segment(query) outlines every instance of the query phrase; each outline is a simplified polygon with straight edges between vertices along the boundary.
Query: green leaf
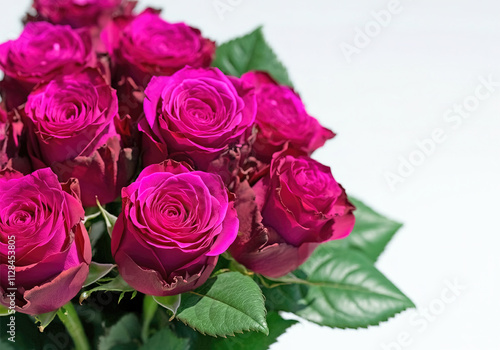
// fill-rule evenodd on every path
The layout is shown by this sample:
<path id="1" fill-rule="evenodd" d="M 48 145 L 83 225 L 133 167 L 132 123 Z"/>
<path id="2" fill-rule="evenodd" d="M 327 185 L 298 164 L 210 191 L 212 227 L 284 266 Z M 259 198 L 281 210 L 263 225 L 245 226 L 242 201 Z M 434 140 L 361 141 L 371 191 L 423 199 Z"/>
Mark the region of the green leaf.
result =
<path id="1" fill-rule="evenodd" d="M 50 327 L 43 333 L 41 333 L 35 323 L 36 319 L 32 316 L 18 312 L 9 316 L 15 316 L 15 337 L 13 338 L 14 342 L 7 340 L 13 336 L 7 332 L 7 324 L 8 322 L 6 318 L 0 318 L 0 340 L 0 350 L 7 350 L 13 348 L 17 350 L 24 349 L 48 349 L 55 346 L 54 344 L 58 344 L 60 349 L 70 348 L 71 344 L 71 340 L 67 335 L 66 330 L 62 323 L 56 318 L 54 320 L 50 325 Z M 4 347 L 4 344 L 8 344 L 12 347 Z M 50 333 L 52 336 L 48 336 Z"/>
<path id="2" fill-rule="evenodd" d="M 99 338 L 98 349 L 99 350 L 138 349 L 140 342 L 140 326 L 138 318 L 135 314 L 127 314 L 120 319 L 116 324 L 111 327 L 107 333 Z"/>
<path id="3" fill-rule="evenodd" d="M 245 275 L 249 275 L 250 273 L 250 272 L 244 265 L 239 263 L 236 260 L 232 259 L 234 260 L 230 260 L 229 266 L 229 270 L 239 272 Z"/>
<path id="4" fill-rule="evenodd" d="M 262 292 L 256 283 L 249 277 L 236 272 L 229 272 L 212 277 L 199 288 L 194 291 L 183 294 L 182 301 L 176 317 L 183 322 L 201 333 L 216 336 L 225 336 L 252 330 L 268 334 L 269 330 L 266 321 L 266 312 Z"/>
<path id="5" fill-rule="evenodd" d="M 98 217 L 102 215 L 100 211 L 98 211 L 94 213 L 87 215 L 87 210 L 85 210 L 85 218 L 83 220 L 84 225 L 90 221 L 97 219 Z M 93 209 L 96 207 L 92 207 L 89 209 Z"/>
<path id="6" fill-rule="evenodd" d="M 173 332 L 168 328 L 164 328 L 156 332 L 154 336 L 150 338 L 148 342 L 139 349 L 142 350 L 156 350 L 160 349 L 177 350 L 186 350 L 190 349 L 190 340 L 187 338 L 180 338 Z"/>
<path id="7" fill-rule="evenodd" d="M 120 275 L 119 275 L 114 278 L 110 279 L 110 281 L 106 283 L 91 289 L 82 293 L 79 298 L 80 305 L 86 299 L 94 292 L 99 291 L 105 291 L 128 292 L 134 292 L 134 289 L 127 284 Z"/>
<path id="8" fill-rule="evenodd" d="M 96 202 L 99 209 L 105 221 L 106 226 L 109 236 L 111 237 L 113 229 L 117 219 L 117 217 L 113 215 L 104 209 L 101 205 L 99 201 L 96 196 Z"/>
<path id="9" fill-rule="evenodd" d="M 16 343 L 6 340 L 0 339 L 0 348 L 3 350 L 15 350 L 14 345 Z"/>
<path id="10" fill-rule="evenodd" d="M 238 334 L 234 337 L 222 338 L 218 338 L 200 337 L 196 348 L 207 350 L 266 350 L 291 326 L 298 322 L 294 320 L 285 320 L 276 312 L 270 312 L 267 316 L 267 321 L 269 328 L 269 335 L 267 336 L 261 333 L 252 332 L 250 333 Z"/>
<path id="11" fill-rule="evenodd" d="M 9 309 L 4 306 L 0 304 L 0 316 L 5 316 L 9 315 Z"/>
<path id="12" fill-rule="evenodd" d="M 216 51 L 216 57 L 212 65 L 217 67 L 222 71 L 227 74 L 239 77 L 246 72 L 253 70 L 260 70 L 268 72 L 275 79 L 282 84 L 292 86 L 286 69 L 268 44 L 263 36 L 262 27 L 259 27 L 251 33 L 239 38 L 230 41 L 219 46 Z"/>
<path id="13" fill-rule="evenodd" d="M 89 274 L 85 282 L 84 283 L 83 287 L 86 287 L 98 281 L 109 273 L 116 265 L 112 264 L 102 264 L 94 262 L 91 262 L 90 266 L 89 267 Z"/>
<path id="14" fill-rule="evenodd" d="M 125 292 L 121 292 L 118 299 L 117 304 L 120 304 L 121 301 L 125 295 Z"/>
<path id="15" fill-rule="evenodd" d="M 173 317 L 175 316 L 179 307 L 181 303 L 181 296 L 180 294 L 178 295 L 161 297 L 157 296 L 153 296 L 153 298 L 156 303 L 169 310 L 173 313 Z"/>
<path id="16" fill-rule="evenodd" d="M 40 332 L 43 332 L 46 327 L 52 322 L 57 314 L 58 310 L 54 310 L 54 311 L 38 315 L 34 316 L 37 323 L 41 323 L 38 327 Z"/>
<path id="17" fill-rule="evenodd" d="M 414 306 L 412 302 L 380 272 L 375 268 L 370 260 L 361 253 L 353 250 L 341 250 L 322 245 L 318 248 L 305 264 L 301 265 L 301 269 L 307 276 L 307 280 L 303 282 L 308 286 L 307 294 L 303 299 L 308 306 L 297 311 L 296 314 L 315 323 L 332 327 L 345 328 L 355 328 L 378 324 L 388 319 L 398 313 Z"/>
<path id="18" fill-rule="evenodd" d="M 296 313 L 307 306 L 307 304 L 304 298 L 307 294 L 309 287 L 305 284 L 299 284 L 294 282 L 289 284 L 274 284 L 272 288 L 264 287 L 262 290 L 264 294 L 266 302 L 266 309 L 269 311 L 283 311 Z M 302 271 L 298 270 L 294 273 L 299 273 Z"/>
<path id="19" fill-rule="evenodd" d="M 396 232 L 402 227 L 401 223 L 389 219 L 376 212 L 357 199 L 350 197 L 348 198 L 357 208 L 354 213 L 356 218 L 356 222 L 353 231 L 347 238 L 340 240 L 329 242 L 325 244 L 343 249 L 347 249 L 351 248 L 363 252 L 371 261 L 376 261 Z"/>
<path id="20" fill-rule="evenodd" d="M 107 232 L 106 224 L 102 218 L 102 214 L 100 212 L 99 214 L 99 220 L 95 220 L 91 221 L 87 228 L 89 235 L 90 240 L 93 251 L 93 256 L 95 256 L 95 252 L 99 250 L 97 246 L 98 242 L 101 238 L 105 232 Z M 86 223 L 89 224 L 89 222 Z"/>

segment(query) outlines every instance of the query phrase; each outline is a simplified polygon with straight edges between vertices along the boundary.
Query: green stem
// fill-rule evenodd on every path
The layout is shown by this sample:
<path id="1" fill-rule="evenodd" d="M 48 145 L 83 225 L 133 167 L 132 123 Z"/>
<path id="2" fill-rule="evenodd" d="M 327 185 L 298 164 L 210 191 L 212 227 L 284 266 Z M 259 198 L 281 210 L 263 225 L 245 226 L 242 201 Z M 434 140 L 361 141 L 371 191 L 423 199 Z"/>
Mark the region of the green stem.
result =
<path id="1" fill-rule="evenodd" d="M 58 316 L 66 328 L 72 339 L 75 346 L 75 350 L 91 350 L 91 348 L 84 330 L 81 322 L 73 305 L 70 301 L 56 312 Z"/>
<path id="2" fill-rule="evenodd" d="M 145 294 L 143 304 L 143 322 L 142 326 L 141 337 L 144 343 L 146 343 L 149 337 L 149 328 L 152 320 L 158 307 L 158 303 L 154 300 L 152 296 Z"/>

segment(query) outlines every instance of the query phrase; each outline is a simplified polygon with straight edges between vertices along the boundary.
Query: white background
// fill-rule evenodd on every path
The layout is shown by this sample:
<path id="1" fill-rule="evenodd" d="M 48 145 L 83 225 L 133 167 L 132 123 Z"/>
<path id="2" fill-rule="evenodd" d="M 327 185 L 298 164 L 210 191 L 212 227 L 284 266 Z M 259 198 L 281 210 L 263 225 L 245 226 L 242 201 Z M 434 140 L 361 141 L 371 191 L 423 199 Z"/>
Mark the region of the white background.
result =
<path id="1" fill-rule="evenodd" d="M 268 41 L 285 64 L 310 113 L 339 135 L 314 156 L 332 168 L 334 175 L 352 195 L 362 199 L 376 209 L 405 224 L 378 262 L 378 268 L 415 301 L 420 311 L 408 311 L 378 326 L 360 330 L 334 330 L 304 322 L 289 329 L 271 349 L 383 349 L 403 332 L 410 338 L 409 345 L 401 347 L 394 344 L 387 349 L 476 350 L 500 349 L 500 231 L 498 223 L 500 212 L 500 86 L 457 128 L 443 119 L 448 109 L 474 95 L 480 76 L 500 82 L 500 2 L 492 0 L 400 0 L 401 9 L 377 35 L 348 63 L 340 48 L 341 43 L 353 45 L 356 27 L 362 30 L 373 21 L 372 12 L 387 9 L 389 0 L 331 0 L 317 1 L 221 0 L 233 9 L 219 16 L 212 0 L 170 1 L 143 0 L 140 6 L 151 5 L 164 7 L 163 17 L 171 21 L 184 21 L 201 29 L 205 35 L 219 42 L 244 34 L 262 24 Z M 402 157 L 406 159 L 417 149 L 416 141 L 430 137 L 435 128 L 443 128 L 448 138 L 392 192 L 383 175 L 388 172 L 396 173 Z M 1 41 L 16 38 L 21 29 L 19 19 L 29 4 L 29 0 L 3 1 L 0 15 Z M 438 301 L 446 288 L 446 282 L 456 280 L 467 287 L 455 300 L 433 314 L 425 329 L 414 321 L 423 319 L 422 312 L 430 306 L 444 305 Z"/>

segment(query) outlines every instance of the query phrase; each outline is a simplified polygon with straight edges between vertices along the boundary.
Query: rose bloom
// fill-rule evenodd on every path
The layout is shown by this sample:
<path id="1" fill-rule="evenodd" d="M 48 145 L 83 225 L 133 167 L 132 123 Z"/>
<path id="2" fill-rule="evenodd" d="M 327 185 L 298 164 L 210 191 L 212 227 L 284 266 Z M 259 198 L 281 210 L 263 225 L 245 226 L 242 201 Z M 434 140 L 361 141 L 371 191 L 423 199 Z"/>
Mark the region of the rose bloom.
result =
<path id="1" fill-rule="evenodd" d="M 108 19 L 112 14 L 118 10 L 124 1 L 122 0 L 34 0 L 33 6 L 39 15 L 53 23 L 62 24 L 68 24 L 73 27 L 77 27 L 97 25 L 101 21 Z"/>
<path id="2" fill-rule="evenodd" d="M 34 86 L 39 83 L 48 81 L 59 75 L 69 74 L 88 66 L 96 66 L 97 62 L 96 56 L 92 49 L 92 40 L 90 34 L 85 30 L 75 30 L 68 26 L 55 25 L 45 22 L 27 23 L 19 39 L 8 41 L 0 45 L 0 69 L 4 71 L 5 77 L 1 84 L 2 94 L 9 110 L 17 107 L 26 102 L 26 97 Z"/>
<path id="3" fill-rule="evenodd" d="M 56 25 L 45 22 L 27 23 L 19 39 L 6 42 L 0 45 L 0 68 L 4 71 L 5 75 L 23 82 L 34 83 L 46 82 L 59 75 L 73 72 L 75 69 L 96 64 L 96 59 L 92 49 L 91 37 L 86 30 L 75 30 L 68 26 Z"/>
<path id="4" fill-rule="evenodd" d="M 116 94 L 97 70 L 88 69 L 79 73 L 60 77 L 45 84 L 39 85 L 29 96 L 25 108 L 25 119 L 30 131 L 29 135 L 28 152 L 35 168 L 51 167 L 62 182 L 74 176 L 79 179 L 82 190 L 82 201 L 85 206 L 93 206 L 96 202 L 96 195 L 103 204 L 113 201 L 118 196 L 122 187 L 127 184 L 133 169 L 132 149 L 121 149 L 120 136 L 116 133 L 113 121 L 118 109 Z"/>
<path id="5" fill-rule="evenodd" d="M 138 85 L 145 87 L 152 76 L 171 75 L 187 65 L 194 67 L 209 67 L 215 54 L 215 43 L 201 36 L 200 31 L 183 23 L 170 23 L 163 20 L 157 11 L 148 9 L 136 16 L 122 17 L 116 19 L 105 28 L 102 34 L 102 39 L 113 60 L 118 64 L 119 75 L 131 75 Z"/>
<path id="6" fill-rule="evenodd" d="M 89 266 L 91 259 L 91 248 L 88 234 L 82 222 L 84 211 L 78 197 L 79 190 L 77 180 L 72 180 L 61 186 L 55 174 L 49 169 L 42 169 L 26 176 L 5 170 L 0 172 L 0 302 L 6 308 L 15 303 L 16 311 L 33 315 L 45 313 L 55 310 L 67 303 L 79 292 L 89 272 Z M 15 294 L 15 299 L 10 297 L 11 292 Z M 15 279 L 12 274 L 8 271 L 15 271 Z M 17 288 L 14 292 L 10 290 L 13 286 Z M 14 286 L 9 281 L 14 281 Z"/>
<path id="7" fill-rule="evenodd" d="M 309 155 L 324 144 L 327 140 L 336 136 L 333 132 L 321 126 L 317 120 L 308 114 L 298 94 L 289 87 L 280 85 L 264 72 L 255 71 L 244 74 L 241 79 L 254 86 L 256 90 L 257 107 L 256 123 L 258 127 L 257 139 L 253 146 L 255 151 L 259 157 L 269 161 L 274 153 L 281 150 L 285 143 L 289 142 L 289 147 L 303 151 Z"/>
<path id="8" fill-rule="evenodd" d="M 146 97 L 144 103 L 145 118 L 141 120 L 139 127 L 145 134 L 146 149 L 144 163 L 149 164 L 156 163 L 164 159 L 169 155 L 173 157 L 177 154 L 185 155 L 190 158 L 199 169 L 205 170 L 210 162 L 223 152 L 231 145 L 245 140 L 254 123 L 256 106 L 252 88 L 237 78 L 226 76 L 217 68 L 201 69 L 187 67 L 168 77 L 154 77 L 149 84 L 145 92 Z"/>
<path id="9" fill-rule="evenodd" d="M 192 170 L 186 165 L 169 160 L 159 164 L 151 165 L 143 170 L 136 181 L 122 191 L 123 207 L 112 233 L 111 248 L 120 273 L 126 282 L 134 288 L 146 294 L 159 296 L 174 295 L 195 289 L 206 281 L 216 264 L 219 255 L 226 251 L 235 238 L 238 230 L 238 220 L 233 205 L 224 184 L 218 175 Z"/>
<path id="10" fill-rule="evenodd" d="M 305 261 L 320 243 L 336 239 L 345 238 L 352 230 L 355 220 L 353 213 L 355 207 L 348 201 L 345 191 L 333 178 L 330 168 L 321 164 L 298 151 L 286 148 L 281 152 L 274 155 L 270 168 L 270 174 L 262 178 L 251 188 L 244 182 L 237 191 L 237 200 L 235 204 L 240 220 L 239 236 L 229 250 L 236 260 L 255 272 L 271 277 L 280 277 L 294 270 Z"/>

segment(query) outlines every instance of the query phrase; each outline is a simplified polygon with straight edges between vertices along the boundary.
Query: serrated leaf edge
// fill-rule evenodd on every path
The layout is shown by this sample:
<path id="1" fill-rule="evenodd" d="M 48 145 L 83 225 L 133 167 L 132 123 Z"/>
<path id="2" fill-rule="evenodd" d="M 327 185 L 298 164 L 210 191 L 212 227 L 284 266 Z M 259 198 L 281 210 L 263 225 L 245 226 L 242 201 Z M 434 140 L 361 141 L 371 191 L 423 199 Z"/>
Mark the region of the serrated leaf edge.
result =
<path id="1" fill-rule="evenodd" d="M 218 334 L 214 332 L 206 332 L 202 331 L 196 327 L 186 322 L 178 316 L 177 314 L 175 318 L 182 322 L 186 325 L 195 330 L 205 335 L 209 335 L 217 338 L 218 337 L 235 336 L 234 332 L 235 333 L 242 334 L 245 332 L 252 331 L 260 332 L 267 335 L 269 334 L 269 330 L 266 319 L 264 322 L 264 326 L 258 321 L 246 314 L 240 310 L 222 301 L 210 296 L 197 293 L 192 291 L 188 293 L 190 293 L 202 297 L 207 297 L 222 304 L 232 308 L 233 309 L 244 315 L 250 319 L 263 328 L 264 329 L 260 329 L 251 327 L 233 331 L 233 333 L 223 334 Z M 261 298 L 265 306 L 265 297 L 261 292 Z M 267 310 L 265 310 L 265 316 L 267 316 Z"/>

